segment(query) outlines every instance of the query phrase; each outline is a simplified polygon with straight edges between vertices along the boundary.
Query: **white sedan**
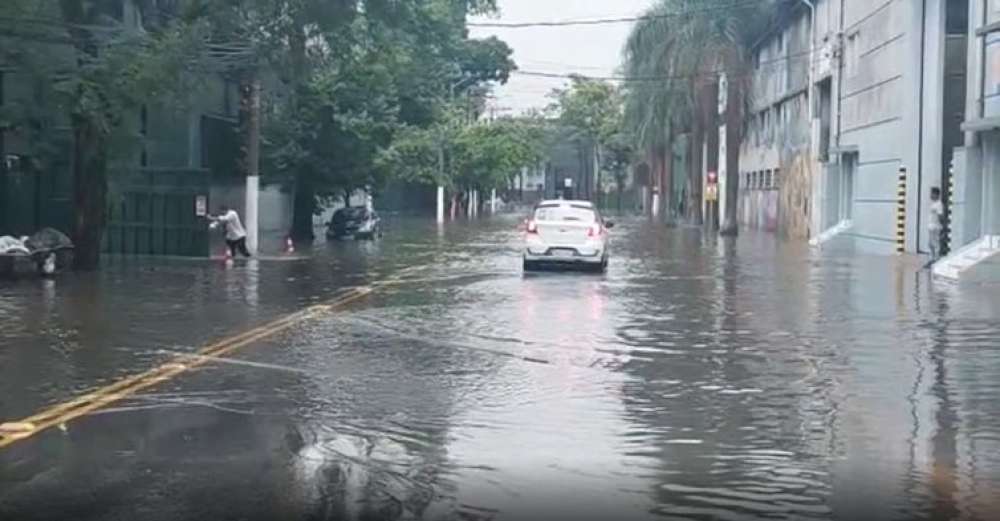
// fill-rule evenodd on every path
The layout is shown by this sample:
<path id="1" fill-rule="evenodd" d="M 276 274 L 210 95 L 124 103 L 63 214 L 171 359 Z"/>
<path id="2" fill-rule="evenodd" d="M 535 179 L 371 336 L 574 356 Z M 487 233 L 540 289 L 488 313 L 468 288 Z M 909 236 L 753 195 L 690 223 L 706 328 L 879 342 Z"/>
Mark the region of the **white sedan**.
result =
<path id="1" fill-rule="evenodd" d="M 525 271 L 531 271 L 547 265 L 552 266 L 576 266 L 588 268 L 595 271 L 604 271 L 608 263 L 608 230 L 614 226 L 613 222 L 606 223 L 590 201 L 551 200 L 538 203 L 526 224 L 523 254 L 523 267 Z"/>

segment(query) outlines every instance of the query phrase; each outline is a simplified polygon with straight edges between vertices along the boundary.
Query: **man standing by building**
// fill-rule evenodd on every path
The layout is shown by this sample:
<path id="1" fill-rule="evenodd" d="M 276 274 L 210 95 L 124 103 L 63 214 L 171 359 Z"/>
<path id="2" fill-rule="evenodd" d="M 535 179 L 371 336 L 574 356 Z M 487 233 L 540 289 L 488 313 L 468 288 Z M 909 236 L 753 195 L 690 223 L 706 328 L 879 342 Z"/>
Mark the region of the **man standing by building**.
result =
<path id="1" fill-rule="evenodd" d="M 225 205 L 219 207 L 220 213 L 218 216 L 209 216 L 213 228 L 221 224 L 225 226 L 225 239 L 231 257 L 235 257 L 237 252 L 246 257 L 252 256 L 247 249 L 246 242 L 247 235 L 237 212 Z"/>
<path id="2" fill-rule="evenodd" d="M 941 257 L 942 237 L 944 227 L 945 211 L 944 206 L 941 200 L 941 190 L 937 187 L 932 187 L 930 194 L 931 200 L 929 222 L 929 246 L 931 257 L 930 263 L 936 262 Z"/>

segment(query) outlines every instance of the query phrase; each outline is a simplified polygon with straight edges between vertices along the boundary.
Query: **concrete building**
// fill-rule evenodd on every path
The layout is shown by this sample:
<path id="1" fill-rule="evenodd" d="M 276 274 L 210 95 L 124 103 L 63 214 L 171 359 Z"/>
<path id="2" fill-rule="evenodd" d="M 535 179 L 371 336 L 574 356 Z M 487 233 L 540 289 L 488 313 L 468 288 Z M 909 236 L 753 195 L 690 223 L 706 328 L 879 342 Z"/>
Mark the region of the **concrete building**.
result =
<path id="1" fill-rule="evenodd" d="M 954 178 L 951 206 L 952 224 L 952 243 L 956 248 L 954 253 L 935 266 L 936 274 L 951 278 L 1000 280 L 1000 174 L 1000 0 L 964 0 L 961 4 L 967 4 L 966 47 L 962 56 L 967 69 L 964 95 L 966 100 L 959 145 L 954 150 Z"/>
<path id="2" fill-rule="evenodd" d="M 739 215 L 743 225 L 773 231 L 792 238 L 810 238 L 815 245 L 831 240 L 848 241 L 861 251 L 891 255 L 900 247 L 907 253 L 928 253 L 929 195 L 932 187 L 940 187 L 950 205 L 950 247 L 956 252 L 938 266 L 940 275 L 957 277 L 972 265 L 987 263 L 1000 244 L 1000 107 L 1000 59 L 1000 7 L 1000 0 L 801 0 L 787 3 L 778 24 L 752 49 L 754 68 L 752 109 L 741 151 Z M 900 206 L 900 169 L 905 169 L 903 202 Z"/>
<path id="3" fill-rule="evenodd" d="M 810 189 L 817 167 L 811 148 L 811 126 L 809 109 L 810 17 L 804 3 L 790 9 L 785 22 L 766 35 L 753 49 L 753 74 L 750 119 L 741 148 L 739 213 L 740 225 L 778 233 L 784 237 L 803 239 L 810 237 Z"/>
<path id="4" fill-rule="evenodd" d="M 964 104 L 962 70 L 945 64 L 964 63 L 964 0 L 950 1 L 938 0 L 865 2 L 854 0 L 821 0 L 815 4 L 814 59 L 814 139 L 818 139 L 816 154 L 825 165 L 814 185 L 818 199 L 812 218 L 817 230 L 826 230 L 841 224 L 863 249 L 891 254 L 901 238 L 906 252 L 921 253 L 927 252 L 929 192 L 933 186 L 944 187 L 953 149 L 960 138 L 960 119 L 954 117 Z M 906 168 L 904 218 L 902 229 L 897 224 L 899 180 L 900 168 Z"/>

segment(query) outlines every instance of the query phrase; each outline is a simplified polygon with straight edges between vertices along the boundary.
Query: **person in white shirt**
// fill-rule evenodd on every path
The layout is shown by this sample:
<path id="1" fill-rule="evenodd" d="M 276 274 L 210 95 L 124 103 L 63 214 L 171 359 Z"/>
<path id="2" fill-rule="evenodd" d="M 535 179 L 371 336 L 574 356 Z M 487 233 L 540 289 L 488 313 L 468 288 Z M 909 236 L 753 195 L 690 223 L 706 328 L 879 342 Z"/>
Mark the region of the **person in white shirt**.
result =
<path id="1" fill-rule="evenodd" d="M 220 225 L 225 225 L 225 239 L 231 256 L 235 257 L 237 252 L 246 257 L 252 257 L 246 246 L 246 232 L 236 211 L 225 205 L 221 205 L 219 216 L 209 216 L 213 227 Z"/>
<path id="2" fill-rule="evenodd" d="M 941 199 L 941 190 L 937 187 L 932 187 L 930 195 L 931 200 L 929 222 L 929 247 L 931 255 L 931 262 L 937 261 L 940 257 L 941 253 L 942 237 L 944 227 L 945 215 L 945 209 Z"/>

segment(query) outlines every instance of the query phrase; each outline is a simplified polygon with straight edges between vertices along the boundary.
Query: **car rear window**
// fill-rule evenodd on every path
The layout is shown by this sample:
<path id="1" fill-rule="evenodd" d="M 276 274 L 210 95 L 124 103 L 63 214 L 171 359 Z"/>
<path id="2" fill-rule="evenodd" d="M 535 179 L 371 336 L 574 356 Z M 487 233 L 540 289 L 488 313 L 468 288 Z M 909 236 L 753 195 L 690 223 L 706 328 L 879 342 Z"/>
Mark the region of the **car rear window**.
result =
<path id="1" fill-rule="evenodd" d="M 342 222 L 343 221 L 364 219 L 366 215 L 366 209 L 363 207 L 358 207 L 356 208 L 346 208 L 338 210 L 333 216 L 333 220 Z"/>
<path id="2" fill-rule="evenodd" d="M 596 221 L 596 214 L 592 209 L 584 208 L 577 206 L 543 206 L 536 209 L 534 219 L 538 221 L 558 221 L 581 222 L 589 223 Z"/>

